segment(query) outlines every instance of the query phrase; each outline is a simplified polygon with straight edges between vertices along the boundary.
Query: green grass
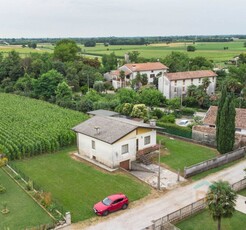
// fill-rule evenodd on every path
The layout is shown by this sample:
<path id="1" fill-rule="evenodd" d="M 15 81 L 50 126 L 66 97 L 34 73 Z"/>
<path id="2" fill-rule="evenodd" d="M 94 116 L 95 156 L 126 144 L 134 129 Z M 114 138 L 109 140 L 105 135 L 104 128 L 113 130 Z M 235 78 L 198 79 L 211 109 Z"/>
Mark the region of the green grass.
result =
<path id="1" fill-rule="evenodd" d="M 238 192 L 239 194 L 246 197 L 246 188 Z"/>
<path id="2" fill-rule="evenodd" d="M 175 226 L 183 230 L 213 230 L 217 229 L 217 222 L 214 221 L 208 211 L 203 212 L 193 216 L 192 217 L 177 224 Z M 222 222 L 221 229 L 226 230 L 245 230 L 246 228 L 245 219 L 246 221 L 246 215 L 242 213 L 236 211 L 233 215 L 233 217 L 228 219 L 222 219 Z"/>
<path id="3" fill-rule="evenodd" d="M 0 182 L 6 189 L 6 193 L 0 195 L 0 210 L 2 210 L 2 202 L 7 202 L 7 207 L 10 211 L 9 213 L 4 215 L 0 212 L 0 229 L 24 229 L 27 227 L 32 227 L 37 226 L 43 224 L 47 224 L 52 223 L 52 220 L 45 211 L 38 206 L 15 182 L 0 168 Z"/>
<path id="4" fill-rule="evenodd" d="M 73 160 L 69 155 L 69 151 L 74 151 L 76 147 L 71 147 L 54 154 L 48 154 L 35 157 L 30 159 L 12 162 L 14 165 L 28 176 L 45 190 L 51 192 L 53 198 L 55 198 L 63 207 L 65 211 L 71 211 L 72 217 L 72 221 L 75 222 L 95 216 L 92 210 L 93 204 L 101 200 L 107 195 L 120 192 L 124 193 L 128 196 L 130 201 L 138 200 L 150 193 L 150 188 L 145 184 L 141 183 L 134 178 L 128 175 L 120 173 L 107 173 L 96 169 L 90 165 Z"/>
<path id="5" fill-rule="evenodd" d="M 167 165 L 173 169 L 176 170 L 180 169 L 182 173 L 185 166 L 187 167 L 212 158 L 217 156 L 218 152 L 214 149 L 184 141 L 177 139 L 170 139 L 169 137 L 165 136 L 158 136 L 157 139 L 162 141 L 162 146 L 168 149 L 164 151 L 168 153 L 166 154 L 161 156 L 161 162 Z"/>
<path id="6" fill-rule="evenodd" d="M 114 45 L 106 47 L 101 43 L 99 43 L 94 47 L 85 47 L 79 44 L 77 45 L 81 47 L 82 53 L 92 54 L 96 56 L 98 55 L 109 54 L 113 52 L 118 56 L 124 57 L 124 54 L 135 50 L 139 52 L 141 57 L 150 58 L 163 58 L 170 54 L 173 51 L 183 52 L 187 54 L 191 58 L 198 56 L 202 56 L 217 63 L 222 63 L 231 59 L 235 56 L 243 52 L 246 52 L 246 49 L 243 45 L 245 40 L 239 40 L 231 42 L 197 42 L 194 44 L 190 42 L 181 42 L 166 44 L 152 44 L 147 46 L 143 45 Z M 33 52 L 41 53 L 44 52 L 53 52 L 54 47 L 50 44 L 38 44 L 37 49 L 23 48 L 19 45 L 4 46 L 0 46 L 0 52 L 4 52 L 6 54 L 14 49 L 18 52 L 24 57 L 28 55 Z M 195 52 L 187 52 L 185 48 L 189 45 L 193 45 L 197 48 Z M 228 47 L 228 50 L 224 50 L 224 47 Z"/>
<path id="7" fill-rule="evenodd" d="M 138 51 L 142 57 L 149 58 L 163 58 L 168 55 L 173 51 L 183 52 L 189 55 L 189 57 L 193 58 L 197 56 L 203 56 L 210 60 L 214 60 L 216 62 L 222 62 L 227 61 L 237 55 L 243 52 L 246 52 L 246 48 L 243 45 L 244 41 L 235 41 L 233 42 L 197 42 L 196 44 L 188 43 L 172 43 L 167 45 L 165 44 L 156 44 L 147 46 L 143 45 L 114 45 L 106 47 L 102 44 L 97 44 L 96 47 L 87 47 L 81 46 L 82 52 L 102 55 L 105 54 L 109 54 L 113 52 L 118 56 L 122 56 L 123 57 L 125 53 L 130 52 L 134 50 Z M 187 52 L 186 49 L 187 45 L 193 45 L 197 48 L 195 52 Z M 224 47 L 228 47 L 228 50 L 224 50 Z"/>

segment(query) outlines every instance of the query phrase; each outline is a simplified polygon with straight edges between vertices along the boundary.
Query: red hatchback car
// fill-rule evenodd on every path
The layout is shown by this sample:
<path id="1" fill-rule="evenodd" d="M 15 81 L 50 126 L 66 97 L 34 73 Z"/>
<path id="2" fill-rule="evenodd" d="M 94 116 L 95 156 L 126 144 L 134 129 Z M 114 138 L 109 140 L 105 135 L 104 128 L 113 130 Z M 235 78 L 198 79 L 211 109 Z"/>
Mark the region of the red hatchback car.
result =
<path id="1" fill-rule="evenodd" d="M 103 200 L 94 205 L 93 209 L 96 214 L 105 216 L 112 212 L 116 211 L 120 209 L 126 209 L 128 206 L 128 198 L 126 195 L 122 194 L 115 194 L 107 197 Z"/>

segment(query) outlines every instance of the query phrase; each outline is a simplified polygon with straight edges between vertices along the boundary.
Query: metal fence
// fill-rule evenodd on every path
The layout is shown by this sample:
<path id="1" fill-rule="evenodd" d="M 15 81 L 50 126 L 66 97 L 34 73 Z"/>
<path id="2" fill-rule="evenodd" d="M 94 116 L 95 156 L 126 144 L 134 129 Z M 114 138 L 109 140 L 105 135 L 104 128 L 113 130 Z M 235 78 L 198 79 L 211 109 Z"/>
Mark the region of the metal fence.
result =
<path id="1" fill-rule="evenodd" d="M 244 147 L 228 153 L 218 157 L 193 165 L 189 167 L 185 167 L 184 170 L 184 177 L 186 178 L 208 170 L 214 168 L 218 167 L 225 164 L 239 159 L 244 157 L 245 156 L 246 148 Z"/>

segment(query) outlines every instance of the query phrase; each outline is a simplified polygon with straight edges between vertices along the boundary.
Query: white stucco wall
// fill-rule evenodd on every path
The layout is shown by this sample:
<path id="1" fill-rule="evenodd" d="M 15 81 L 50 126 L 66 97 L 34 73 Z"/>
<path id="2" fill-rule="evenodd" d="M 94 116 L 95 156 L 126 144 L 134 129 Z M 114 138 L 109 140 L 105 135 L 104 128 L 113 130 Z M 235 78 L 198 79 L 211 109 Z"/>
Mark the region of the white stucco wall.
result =
<path id="1" fill-rule="evenodd" d="M 150 130 L 152 131 L 148 132 L 137 135 L 139 145 L 139 149 L 138 150 L 144 149 L 150 147 L 154 145 L 156 145 L 156 131 L 154 130 Z M 144 137 L 148 137 L 146 136 L 150 136 L 150 144 L 145 145 L 144 142 Z"/>
<path id="2" fill-rule="evenodd" d="M 158 82 L 158 89 L 168 100 L 170 97 L 170 82 L 166 76 L 165 75 L 161 77 L 159 77 Z"/>
<path id="3" fill-rule="evenodd" d="M 99 162 L 104 164 L 111 168 L 115 168 L 119 166 L 120 162 L 128 160 L 132 161 L 136 160 L 136 151 L 137 153 L 136 145 L 136 141 L 138 138 L 138 146 L 139 146 L 138 150 L 150 147 L 156 144 L 156 130 L 151 130 L 148 132 L 142 133 L 137 136 L 135 130 L 127 136 L 116 142 L 112 145 L 99 140 L 95 138 L 91 137 L 78 133 L 77 136 L 77 142 L 79 154 L 93 159 L 93 158 Z M 144 137 L 150 136 L 150 144 L 144 146 Z M 128 151 L 129 152 L 122 154 L 122 146 L 128 144 Z M 92 140 L 95 141 L 95 149 L 92 149 Z"/>
<path id="4" fill-rule="evenodd" d="M 164 96 L 168 99 L 176 97 L 181 96 L 181 94 L 185 95 L 187 92 L 187 88 L 192 84 L 196 86 L 202 85 L 202 80 L 203 78 L 192 79 L 178 80 L 175 83 L 175 80 L 169 81 L 167 77 L 166 76 L 162 76 L 164 77 L 159 78 L 158 84 L 158 88 L 160 92 L 162 92 Z M 207 89 L 207 92 L 209 95 L 214 94 L 216 85 L 216 77 L 210 77 L 209 79 L 211 83 Z M 176 91 L 175 93 L 175 89 L 176 87 Z"/>

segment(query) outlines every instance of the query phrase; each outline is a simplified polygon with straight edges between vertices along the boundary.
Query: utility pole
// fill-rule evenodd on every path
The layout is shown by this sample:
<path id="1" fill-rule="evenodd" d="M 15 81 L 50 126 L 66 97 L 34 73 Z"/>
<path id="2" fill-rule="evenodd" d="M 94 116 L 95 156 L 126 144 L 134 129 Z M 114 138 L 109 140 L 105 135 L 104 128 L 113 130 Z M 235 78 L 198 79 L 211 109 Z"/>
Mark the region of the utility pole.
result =
<path id="1" fill-rule="evenodd" d="M 159 152 L 158 156 L 159 154 L 158 159 L 159 166 L 158 171 L 158 176 L 157 189 L 160 190 L 161 190 L 160 181 L 160 170 L 161 172 L 160 165 L 160 153 L 161 145 L 161 141 L 159 141 Z"/>
<path id="2" fill-rule="evenodd" d="M 88 91 L 89 93 L 89 76 L 87 74 L 87 81 Z"/>

